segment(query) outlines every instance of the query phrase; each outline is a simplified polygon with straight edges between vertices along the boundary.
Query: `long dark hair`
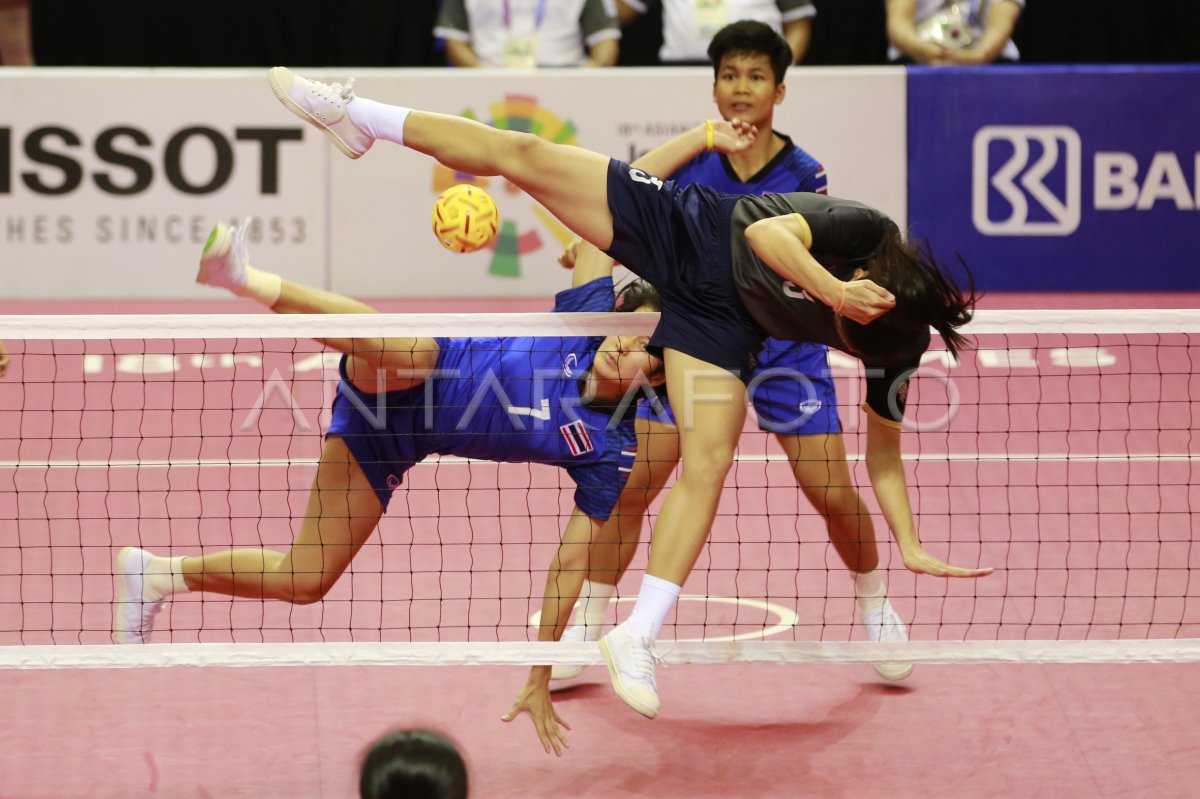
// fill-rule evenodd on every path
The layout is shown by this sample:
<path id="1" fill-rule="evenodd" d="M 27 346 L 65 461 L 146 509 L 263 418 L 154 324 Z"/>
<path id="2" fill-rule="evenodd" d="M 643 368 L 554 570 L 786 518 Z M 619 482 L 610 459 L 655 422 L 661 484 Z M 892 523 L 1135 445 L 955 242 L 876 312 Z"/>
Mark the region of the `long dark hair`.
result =
<path id="1" fill-rule="evenodd" d="M 360 780 L 360 796 L 364 799 L 465 799 L 468 793 L 468 777 L 465 763 L 454 744 L 441 734 L 426 730 L 405 730 L 390 734 L 378 740 L 367 753 L 362 764 Z"/>
<path id="2" fill-rule="evenodd" d="M 956 357 L 960 350 L 969 346 L 969 342 L 957 329 L 971 320 L 976 300 L 974 279 L 967 264 L 959 257 L 959 263 L 967 287 L 960 287 L 934 257 L 927 243 L 905 243 L 897 232 L 886 238 L 879 249 L 868 261 L 865 268 L 869 279 L 892 292 L 896 299 L 895 308 L 865 326 L 845 319 L 842 327 L 847 341 L 865 360 L 884 365 L 900 365 L 918 355 L 927 345 L 930 326 L 941 335 L 949 352 Z"/>

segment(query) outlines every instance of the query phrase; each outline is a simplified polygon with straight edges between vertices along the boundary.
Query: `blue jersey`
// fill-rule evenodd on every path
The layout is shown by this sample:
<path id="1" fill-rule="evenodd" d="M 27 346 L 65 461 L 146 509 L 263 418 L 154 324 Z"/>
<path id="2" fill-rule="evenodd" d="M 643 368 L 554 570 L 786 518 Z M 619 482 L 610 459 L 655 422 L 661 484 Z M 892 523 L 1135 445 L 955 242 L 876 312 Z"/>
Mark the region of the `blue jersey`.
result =
<path id="1" fill-rule="evenodd" d="M 385 504 L 409 467 L 430 454 L 452 455 L 492 461 L 544 463 L 564 467 L 576 483 L 575 504 L 590 517 L 605 521 L 616 503 L 637 452 L 632 420 L 613 419 L 608 411 L 583 406 L 579 389 L 602 338 L 578 336 L 438 339 L 439 353 L 436 371 L 424 383 L 412 389 L 383 395 L 384 412 L 378 412 L 379 396 L 361 392 L 343 378 L 328 434 L 342 435 Z M 614 298 L 612 279 L 608 276 L 562 292 L 556 298 L 555 312 L 612 311 Z"/>
<path id="2" fill-rule="evenodd" d="M 737 175 L 727 156 L 716 151 L 702 152 L 670 176 L 681 188 L 691 184 L 700 184 L 728 194 L 741 195 L 797 192 L 798 191 L 827 194 L 827 180 L 824 167 L 805 151 L 795 145 L 788 136 L 777 134 L 784 140 L 785 146 L 773 159 L 756 174 L 743 182 Z"/>

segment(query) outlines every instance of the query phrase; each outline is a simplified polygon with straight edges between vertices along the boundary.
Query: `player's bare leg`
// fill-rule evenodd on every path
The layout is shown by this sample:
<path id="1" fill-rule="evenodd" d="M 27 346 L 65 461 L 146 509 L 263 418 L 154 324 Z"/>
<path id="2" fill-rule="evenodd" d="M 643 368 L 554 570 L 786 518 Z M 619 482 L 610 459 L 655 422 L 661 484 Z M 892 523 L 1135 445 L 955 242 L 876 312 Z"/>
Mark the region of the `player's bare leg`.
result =
<path id="1" fill-rule="evenodd" d="M 268 71 L 268 81 L 280 102 L 300 118 L 324 131 L 341 151 L 354 159 L 366 152 L 376 139 L 385 139 L 429 155 L 453 170 L 481 176 L 501 175 L 520 187 L 579 235 L 604 251 L 612 244 L 612 220 L 607 201 L 607 169 L 610 158 L 582 148 L 551 143 L 531 134 L 499 130 L 466 118 L 387 105 L 356 96 L 351 84 L 326 84 L 302 78 L 281 66 Z"/>

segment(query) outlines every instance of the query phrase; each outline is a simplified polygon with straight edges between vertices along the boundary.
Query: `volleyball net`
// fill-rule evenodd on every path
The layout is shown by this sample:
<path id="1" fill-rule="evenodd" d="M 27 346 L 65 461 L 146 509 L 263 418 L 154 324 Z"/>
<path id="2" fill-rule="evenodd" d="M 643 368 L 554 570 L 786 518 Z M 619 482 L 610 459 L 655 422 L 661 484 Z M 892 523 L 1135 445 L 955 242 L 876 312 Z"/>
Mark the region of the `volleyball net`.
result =
<path id="1" fill-rule="evenodd" d="M 328 663 L 523 663 L 600 662 L 594 644 L 539 644 L 535 629 L 547 572 L 574 503 L 576 483 L 559 467 L 433 455 L 406 473 L 378 529 L 323 600 L 303 605 L 198 592 L 176 595 L 158 618 L 150 646 L 112 645 L 116 554 L 125 545 L 183 557 L 233 547 L 287 549 L 304 514 L 339 378 L 339 358 L 312 338 L 561 336 L 648 333 L 654 314 L 522 314 L 303 316 L 240 314 L 224 316 L 0 316 L 0 335 L 13 362 L 0 385 L 0 667 Z M 748 418 L 707 545 L 659 642 L 668 661 L 880 662 L 1200 660 L 1200 548 L 1194 504 L 1199 505 L 1200 311 L 981 311 L 966 330 L 976 346 L 953 361 L 936 339 L 909 391 L 904 456 L 917 530 L 926 549 L 952 564 L 994 566 L 995 574 L 976 580 L 947 580 L 906 571 L 869 487 L 861 364 L 832 351 L 829 358 L 852 475 L 871 511 L 891 601 L 909 626 L 909 644 L 867 643 L 856 624 L 853 582 L 829 540 L 824 521 L 799 491 L 790 461 L 774 437 Z M 646 560 L 650 529 L 656 502 L 608 621 L 627 616 Z"/>

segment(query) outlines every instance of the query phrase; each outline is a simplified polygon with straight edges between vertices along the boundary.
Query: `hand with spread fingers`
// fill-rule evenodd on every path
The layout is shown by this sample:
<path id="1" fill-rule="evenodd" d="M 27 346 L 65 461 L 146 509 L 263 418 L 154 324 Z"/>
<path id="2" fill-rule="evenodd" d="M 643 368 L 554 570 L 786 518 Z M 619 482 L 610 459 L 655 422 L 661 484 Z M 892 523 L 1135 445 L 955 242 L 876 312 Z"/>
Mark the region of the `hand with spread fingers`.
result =
<path id="1" fill-rule="evenodd" d="M 561 757 L 563 748 L 569 748 L 569 744 L 562 730 L 571 728 L 554 708 L 549 689 L 551 666 L 541 666 L 533 668 L 529 679 L 509 710 L 501 719 L 509 723 L 523 713 L 528 713 L 546 753 L 552 752 Z"/>

